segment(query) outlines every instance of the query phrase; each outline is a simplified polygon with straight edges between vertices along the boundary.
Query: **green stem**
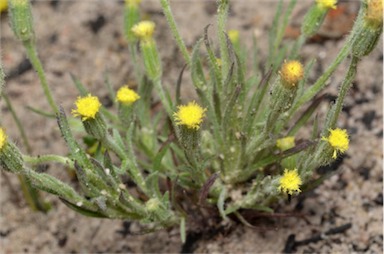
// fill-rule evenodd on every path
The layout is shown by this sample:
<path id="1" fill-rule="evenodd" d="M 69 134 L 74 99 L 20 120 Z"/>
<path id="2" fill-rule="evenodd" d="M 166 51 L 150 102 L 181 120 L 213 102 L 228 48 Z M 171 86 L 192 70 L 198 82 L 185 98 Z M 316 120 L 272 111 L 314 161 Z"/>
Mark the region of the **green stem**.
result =
<path id="1" fill-rule="evenodd" d="M 33 156 L 23 155 L 23 160 L 27 163 L 34 165 L 44 164 L 45 163 L 54 162 L 69 166 L 69 167 L 74 168 L 74 164 L 72 160 L 66 157 L 52 154 L 47 154 L 49 155 L 43 155 L 35 157 Z"/>
<path id="2" fill-rule="evenodd" d="M 265 138 L 267 135 L 265 131 L 264 131 L 256 138 L 251 139 L 251 140 L 248 146 L 247 146 L 245 154 L 247 158 L 248 157 L 252 155 L 250 154 L 254 154 L 256 149 L 262 144 L 265 139 Z"/>
<path id="3" fill-rule="evenodd" d="M 26 149 L 29 154 L 32 152 L 32 149 L 30 145 L 24 129 L 19 118 L 16 113 L 11 102 L 8 97 L 5 93 L 2 93 L 2 97 L 3 97 L 8 108 L 11 113 L 12 117 L 14 120 L 22 138 L 24 145 Z"/>
<path id="4" fill-rule="evenodd" d="M 37 211 L 38 209 L 38 202 L 35 201 L 37 200 L 34 200 L 34 195 L 31 194 L 30 190 L 32 190 L 37 191 L 33 189 L 32 189 L 27 180 L 25 176 L 21 175 L 18 175 L 18 177 L 24 197 L 26 201 L 29 206 L 33 211 Z"/>
<path id="5" fill-rule="evenodd" d="M 338 117 L 342 109 L 344 99 L 347 93 L 351 87 L 356 74 L 357 66 L 358 63 L 360 59 L 357 57 L 353 56 L 347 73 L 345 78 L 341 86 L 338 97 L 336 101 L 335 108 L 336 106 L 335 111 L 332 116 L 330 121 L 329 124 L 328 128 L 334 129 L 335 128 Z"/>
<path id="6" fill-rule="evenodd" d="M 182 54 L 187 64 L 190 65 L 190 55 L 180 34 L 177 28 L 177 26 L 171 11 L 170 5 L 168 0 L 161 0 L 161 3 L 164 14 L 170 27 L 171 31 Z"/>
<path id="7" fill-rule="evenodd" d="M 122 164 L 127 163 L 128 169 L 131 175 L 134 182 L 141 188 L 144 193 L 148 194 L 148 191 L 145 185 L 145 181 L 144 178 L 135 162 L 134 156 L 132 152 L 126 151 L 115 142 L 111 136 L 107 135 L 102 141 L 105 146 L 117 154 L 117 156 L 121 159 L 122 163 Z"/>
<path id="8" fill-rule="evenodd" d="M 173 119 L 173 108 L 172 103 L 167 97 L 163 87 L 160 79 L 159 78 L 153 81 L 159 97 L 170 119 Z"/>
<path id="9" fill-rule="evenodd" d="M 218 28 L 218 34 L 220 50 L 220 56 L 222 64 L 222 74 L 223 80 L 227 77 L 229 69 L 230 64 L 227 40 L 226 31 L 226 24 L 228 15 L 229 5 L 229 0 L 220 0 L 219 2 L 217 18 Z"/>
<path id="10" fill-rule="evenodd" d="M 50 209 L 50 205 L 42 200 L 39 194 L 38 190 L 34 189 L 31 185 L 27 180 L 25 176 L 21 175 L 18 175 L 19 180 L 23 194 L 24 198 L 29 206 L 33 211 L 39 211 L 46 212 Z M 24 129 L 13 107 L 11 102 L 6 94 L 2 92 L 2 96 L 4 99 L 8 108 L 9 109 L 19 131 L 26 149 L 28 153 L 31 153 L 32 149 L 30 145 Z"/>
<path id="11" fill-rule="evenodd" d="M 121 160 L 122 161 L 127 159 L 127 155 L 123 148 L 122 149 L 108 133 L 107 136 L 103 139 L 101 141 L 104 145 L 115 153 Z"/>
<path id="12" fill-rule="evenodd" d="M 349 52 L 350 46 L 350 40 L 347 40 L 343 47 L 335 59 L 332 63 L 319 79 L 317 80 L 315 84 L 308 89 L 297 101 L 293 106 L 287 115 L 291 116 L 305 103 L 311 100 L 318 92 L 324 88 L 327 84 L 326 82 L 341 62 L 345 59 Z M 287 118 L 290 119 L 290 117 Z"/>
<path id="13" fill-rule="evenodd" d="M 21 187 L 24 197 L 30 208 L 34 211 L 40 211 L 45 213 L 46 212 L 50 209 L 50 204 L 46 202 L 43 201 L 40 196 L 40 192 L 36 189 L 32 187 L 26 176 L 22 175 L 18 175 L 19 180 L 21 185 Z"/>
<path id="14" fill-rule="evenodd" d="M 129 56 L 131 57 L 131 61 L 133 64 L 134 68 L 134 72 L 136 80 L 137 83 L 140 84 L 143 76 L 142 71 L 139 64 L 134 64 L 137 63 L 139 58 L 138 59 L 137 49 L 135 45 L 136 44 L 129 44 L 129 48 L 128 46 L 129 52 Z"/>
<path id="15" fill-rule="evenodd" d="M 38 57 L 36 49 L 34 43 L 30 40 L 26 40 L 28 41 L 23 42 L 24 46 L 26 49 L 28 57 L 31 62 L 32 65 L 36 71 L 40 80 L 44 93 L 52 110 L 56 113 L 58 112 L 58 107 L 55 102 L 52 96 L 50 89 L 48 85 L 43 67 L 41 62 L 39 58 Z"/>
<path id="16" fill-rule="evenodd" d="M 298 53 L 299 49 L 301 49 L 305 42 L 307 38 L 306 37 L 303 32 L 299 37 L 294 44 L 294 45 L 291 51 L 290 58 L 291 59 L 296 59 L 298 57 Z"/>

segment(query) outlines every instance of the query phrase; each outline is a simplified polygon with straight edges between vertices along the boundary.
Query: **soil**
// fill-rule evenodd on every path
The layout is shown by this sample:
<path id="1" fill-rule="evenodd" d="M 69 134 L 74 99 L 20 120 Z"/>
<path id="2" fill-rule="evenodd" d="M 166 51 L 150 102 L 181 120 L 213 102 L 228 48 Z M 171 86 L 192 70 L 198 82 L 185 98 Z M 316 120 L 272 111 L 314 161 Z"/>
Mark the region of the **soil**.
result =
<path id="1" fill-rule="evenodd" d="M 82 216 L 69 209 L 52 195 L 43 195 L 54 206 L 47 214 L 31 212 L 23 200 L 16 175 L 1 172 L 1 182 L 0 253 L 58 253 L 135 252 L 139 253 L 178 252 L 238 253 L 243 252 L 266 253 L 295 252 L 334 252 L 347 253 L 352 252 L 383 253 L 383 170 L 382 150 L 383 128 L 383 53 L 381 40 L 377 48 L 360 62 L 355 82 L 345 101 L 345 106 L 337 126 L 347 129 L 351 137 L 350 148 L 344 157 L 334 164 L 321 170 L 339 170 L 316 189 L 292 199 L 291 204 L 283 200 L 278 207 L 277 214 L 267 217 L 251 212 L 247 218 L 254 226 L 248 227 L 236 222 L 229 224 L 222 223 L 215 227 L 202 229 L 190 228 L 185 245 L 181 243 L 177 228 L 141 235 L 134 234 L 140 229 L 137 224 L 126 221 L 93 219 Z M 75 74 L 95 94 L 101 97 L 105 105 L 109 103 L 104 81 L 106 70 L 111 84 L 115 88 L 132 81 L 132 64 L 128 57 L 127 45 L 122 34 L 123 20 L 122 11 L 123 3 L 116 1 L 53 1 L 33 1 L 33 10 L 38 50 L 47 74 L 48 81 L 56 98 L 66 112 L 70 112 L 74 100 L 78 95 L 69 74 Z M 8 24 L 7 14 L 1 16 L 1 54 L 7 78 L 6 89 L 27 132 L 35 155 L 50 153 L 66 154 L 67 150 L 54 120 L 44 118 L 28 110 L 26 106 L 42 109 L 48 108 L 36 75 L 25 60 L 25 53 L 20 42 L 16 41 Z M 316 57 L 316 71 L 310 79 L 314 79 L 327 67 L 343 44 L 357 10 L 357 1 L 340 4 L 339 11 L 329 17 L 320 32 L 305 45 L 300 55 L 304 63 Z M 239 0 L 232 1 L 228 27 L 240 30 L 241 40 L 249 48 L 252 43 L 252 36 L 256 37 L 261 62 L 265 59 L 268 45 L 267 33 L 271 25 L 276 5 L 275 1 L 260 1 Z M 212 24 L 211 37 L 215 29 L 215 1 L 191 0 L 171 2 L 182 36 L 189 48 L 201 35 L 206 24 Z M 168 29 L 158 1 L 154 0 L 145 0 L 142 5 L 143 15 L 157 22 L 156 36 L 164 67 L 164 82 L 169 88 L 173 88 L 183 64 L 181 54 L 177 49 Z M 297 37 L 303 15 L 310 4 L 308 1 L 299 0 L 294 10 L 293 19 L 286 33 L 287 38 Z M 328 101 L 322 104 L 319 115 L 335 97 L 346 68 L 346 60 L 331 78 L 330 84 L 324 92 Z M 21 139 L 5 103 L 1 101 L 1 124 L 5 127 L 10 138 L 22 147 Z M 69 181 L 68 174 L 58 164 L 42 169 L 64 181 Z M 194 97 L 189 78 L 183 78 L 183 96 L 188 99 Z"/>

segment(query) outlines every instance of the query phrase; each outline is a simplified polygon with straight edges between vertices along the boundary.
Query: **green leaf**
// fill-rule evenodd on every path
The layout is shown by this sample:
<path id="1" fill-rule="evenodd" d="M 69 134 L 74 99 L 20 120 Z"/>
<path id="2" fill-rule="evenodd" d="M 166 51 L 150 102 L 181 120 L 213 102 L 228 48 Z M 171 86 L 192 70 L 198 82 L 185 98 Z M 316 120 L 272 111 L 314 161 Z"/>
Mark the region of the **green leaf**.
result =
<path id="1" fill-rule="evenodd" d="M 205 75 L 203 71 L 200 59 L 200 48 L 202 41 L 203 43 L 203 37 L 196 42 L 196 43 L 193 48 L 191 58 L 191 74 L 193 83 L 195 87 L 196 88 L 201 89 L 206 82 Z"/>
<path id="2" fill-rule="evenodd" d="M 160 199 L 162 195 L 159 188 L 159 176 L 158 172 L 154 171 L 156 172 L 154 172 L 147 176 L 145 180 L 145 184 L 152 195 L 153 195 Z"/>
<path id="3" fill-rule="evenodd" d="M 185 226 L 186 222 L 185 217 L 181 217 L 180 226 L 180 234 L 181 242 L 184 244 L 186 241 L 186 224 Z"/>
<path id="4" fill-rule="evenodd" d="M 91 169 L 92 165 L 87 156 L 85 152 L 78 144 L 75 140 L 69 127 L 69 126 L 64 110 L 60 106 L 59 114 L 58 112 L 57 119 L 61 133 L 70 151 L 71 155 L 72 158 L 76 161 L 82 166 L 87 169 Z"/>
<path id="5" fill-rule="evenodd" d="M 305 125 L 313 114 L 314 112 L 320 104 L 320 103 L 324 97 L 325 96 L 321 96 L 312 101 L 311 105 L 307 108 L 305 112 L 302 113 L 302 114 L 296 122 L 288 132 L 287 136 L 294 136 L 298 132 L 301 127 Z"/>
<path id="6" fill-rule="evenodd" d="M 107 71 L 105 71 L 104 74 L 104 83 L 106 87 L 110 98 L 113 103 L 113 104 L 115 107 L 117 103 L 115 97 L 116 99 L 116 95 L 115 92 L 112 87 L 109 80 L 109 76 Z"/>
<path id="7" fill-rule="evenodd" d="M 59 199 L 67 206 L 71 209 L 85 216 L 99 218 L 107 218 L 109 217 L 99 212 L 86 209 L 82 207 L 80 207 L 62 198 Z"/>
<path id="8" fill-rule="evenodd" d="M 49 118 L 55 118 L 55 115 L 49 112 L 39 109 L 35 108 L 31 106 L 26 106 L 27 109 L 41 116 Z"/>
<path id="9" fill-rule="evenodd" d="M 168 150 L 170 146 L 170 144 L 168 144 L 163 147 L 162 147 L 155 157 L 153 161 L 153 169 L 156 173 L 156 171 L 161 171 L 161 166 L 162 160 Z"/>
<path id="10" fill-rule="evenodd" d="M 121 150 L 125 151 L 126 149 L 125 145 L 124 144 L 123 140 L 118 130 L 114 128 L 113 128 L 112 132 L 113 138 L 116 143 L 120 148 Z"/>
<path id="11" fill-rule="evenodd" d="M 85 96 L 89 93 L 85 87 L 81 82 L 74 74 L 70 73 L 71 78 L 75 85 L 81 96 Z"/>

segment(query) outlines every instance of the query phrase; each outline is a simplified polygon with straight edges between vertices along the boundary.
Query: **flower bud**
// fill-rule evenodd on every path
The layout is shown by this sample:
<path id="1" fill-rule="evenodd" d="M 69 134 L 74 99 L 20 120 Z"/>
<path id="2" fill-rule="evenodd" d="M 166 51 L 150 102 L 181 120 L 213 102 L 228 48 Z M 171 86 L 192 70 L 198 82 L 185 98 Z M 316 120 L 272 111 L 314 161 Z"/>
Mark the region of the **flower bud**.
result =
<path id="1" fill-rule="evenodd" d="M 119 102 L 118 115 L 120 120 L 124 125 L 125 127 L 129 127 L 129 126 L 132 121 L 133 103 L 139 99 L 140 99 L 140 96 L 133 90 L 128 88 L 128 86 L 122 86 L 118 91 L 116 97 L 116 101 Z"/>
<path id="2" fill-rule="evenodd" d="M 128 43 L 130 43 L 134 44 L 137 40 L 136 36 L 132 30 L 133 26 L 139 21 L 140 17 L 140 12 L 138 7 L 141 1 L 142 0 L 125 0 L 124 19 L 124 25 L 125 35 L 127 39 Z"/>
<path id="3" fill-rule="evenodd" d="M 380 38 L 382 32 L 383 26 L 383 5 L 382 0 L 365 0 L 362 4 L 362 10 L 355 24 L 356 27 L 353 32 L 352 47 L 352 54 L 357 57 L 362 57 L 368 55 L 375 47 Z"/>
<path id="4" fill-rule="evenodd" d="M 234 44 L 234 45 L 239 43 L 239 31 L 237 30 L 229 30 L 228 32 L 228 36 L 232 44 Z"/>
<path id="5" fill-rule="evenodd" d="M 151 21 L 142 21 L 132 27 L 132 32 L 141 40 L 148 40 L 152 39 L 155 27 L 155 23 Z"/>
<path id="6" fill-rule="evenodd" d="M 129 88 L 127 87 L 129 86 L 122 86 L 117 92 L 116 97 L 116 101 L 117 101 L 121 104 L 129 106 L 131 105 L 141 97 L 133 90 Z"/>
<path id="7" fill-rule="evenodd" d="M 104 120 L 99 113 L 100 108 L 101 104 L 96 96 L 92 96 L 89 94 L 84 97 L 79 97 L 75 103 L 77 108 L 72 110 L 72 114 L 76 117 L 77 116 L 81 116 L 83 123 L 85 129 L 87 133 L 93 136 L 98 139 L 103 139 L 106 134 L 106 124 Z"/>
<path id="8" fill-rule="evenodd" d="M 100 140 L 105 138 L 107 133 L 107 129 L 106 124 L 104 120 L 100 114 L 98 113 L 94 118 L 83 121 L 83 125 L 87 133 L 96 138 Z"/>
<path id="9" fill-rule="evenodd" d="M 11 26 L 15 35 L 19 40 L 23 41 L 33 40 L 34 38 L 33 19 L 29 0 L 9 0 L 9 4 L 10 16 Z"/>
<path id="10" fill-rule="evenodd" d="M 23 161 L 21 153 L 15 145 L 7 140 L 7 137 L 3 128 L 0 128 L 0 164 L 3 169 L 10 172 L 16 173 L 20 173 L 23 169 Z"/>
<path id="11" fill-rule="evenodd" d="M 206 110 L 193 101 L 185 105 L 178 106 L 178 111 L 174 113 L 175 124 L 179 126 L 178 130 L 181 143 L 186 150 L 194 150 L 198 146 L 200 138 L 200 132 L 198 131 L 205 115 Z"/>
<path id="12" fill-rule="evenodd" d="M 337 0 L 317 0 L 316 5 L 312 6 L 305 16 L 303 21 L 302 23 L 301 32 L 307 37 L 313 36 L 319 29 L 324 20 L 325 17 L 329 9 L 336 9 L 336 4 Z"/>
<path id="13" fill-rule="evenodd" d="M 381 26 L 382 28 L 383 22 L 383 1 L 381 0 L 366 0 L 365 5 L 366 3 L 366 11 L 364 16 L 364 20 L 367 26 L 376 29 L 380 29 Z"/>
<path id="14" fill-rule="evenodd" d="M 133 26 L 132 31 L 135 35 L 140 41 L 140 46 L 143 57 L 145 67 L 147 74 L 150 79 L 154 80 L 158 79 L 161 75 L 162 70 L 155 41 L 154 42 L 153 35 L 155 27 L 155 23 L 151 21 L 142 21 L 137 24 Z"/>
<path id="15" fill-rule="evenodd" d="M 280 71 L 281 80 L 283 85 L 287 88 L 290 89 L 295 87 L 303 77 L 304 72 L 303 71 L 303 67 L 301 63 L 297 61 L 293 60 L 294 61 L 289 61 L 287 62 L 285 61 Z"/>
<path id="16" fill-rule="evenodd" d="M 294 147 L 295 147 L 295 137 L 293 136 L 289 136 L 284 138 L 279 139 L 276 141 L 276 145 L 281 151 L 285 151 L 290 149 Z"/>
<path id="17" fill-rule="evenodd" d="M 299 83 L 303 77 L 303 68 L 300 62 L 294 60 L 292 61 L 284 62 L 284 63 L 280 71 L 280 76 L 276 80 L 271 90 L 270 94 L 271 96 L 269 105 L 270 105 L 269 115 L 268 115 L 266 124 L 264 127 L 264 129 L 269 131 L 278 119 L 282 113 L 288 111 L 291 107 L 296 95 L 297 88 Z"/>

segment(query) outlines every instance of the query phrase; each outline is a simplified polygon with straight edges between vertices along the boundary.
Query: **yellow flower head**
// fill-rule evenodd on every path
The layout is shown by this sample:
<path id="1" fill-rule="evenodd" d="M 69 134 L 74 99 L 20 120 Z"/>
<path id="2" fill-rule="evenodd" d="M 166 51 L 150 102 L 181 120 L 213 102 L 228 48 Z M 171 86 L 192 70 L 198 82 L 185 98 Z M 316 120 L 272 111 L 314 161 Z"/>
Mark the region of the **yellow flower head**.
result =
<path id="1" fill-rule="evenodd" d="M 302 64 L 299 62 L 294 60 L 292 61 L 284 62 L 284 63 L 280 71 L 280 75 L 284 85 L 288 88 L 295 87 L 299 81 L 303 78 L 303 73 L 304 73 Z"/>
<path id="2" fill-rule="evenodd" d="M 328 10 L 329 9 L 336 9 L 337 0 L 316 0 L 316 3 L 319 8 Z"/>
<path id="3" fill-rule="evenodd" d="M 6 136 L 5 132 L 3 128 L 0 128 L 0 152 L 6 144 L 7 140 L 7 134 Z"/>
<path id="4" fill-rule="evenodd" d="M 302 181 L 299 175 L 298 174 L 298 170 L 296 169 L 291 170 L 285 169 L 284 172 L 283 176 L 280 179 L 279 187 L 278 187 L 281 192 L 284 192 L 290 195 L 291 195 L 295 192 L 297 193 L 301 192 L 300 187 L 302 185 Z"/>
<path id="5" fill-rule="evenodd" d="M 75 104 L 77 108 L 72 110 L 72 114 L 76 117 L 77 116 L 81 116 L 83 122 L 89 119 L 94 119 L 99 110 L 101 106 L 101 104 L 99 100 L 96 96 L 91 96 L 89 93 L 88 95 L 84 97 L 80 97 L 76 100 Z"/>
<path id="6" fill-rule="evenodd" d="M 141 0 L 125 0 L 125 2 L 126 6 L 135 7 L 137 7 L 141 2 Z"/>
<path id="7" fill-rule="evenodd" d="M 122 86 L 117 92 L 116 96 L 116 100 L 121 103 L 126 105 L 130 105 L 132 104 L 139 99 L 140 99 L 140 96 L 133 90 L 129 88 L 127 87 L 129 86 Z"/>
<path id="8" fill-rule="evenodd" d="M 348 134 L 344 128 L 343 130 L 341 129 L 337 128 L 333 130 L 330 130 L 330 134 L 328 138 L 322 137 L 322 140 L 329 142 L 329 144 L 333 147 L 334 151 L 332 158 L 336 159 L 337 157 L 337 153 L 343 153 L 348 150 L 349 145 L 349 141 Z"/>
<path id="9" fill-rule="evenodd" d="M 277 140 L 276 145 L 281 151 L 284 151 L 293 148 L 295 145 L 295 137 L 293 136 L 288 136 L 284 138 L 282 138 Z"/>
<path id="10" fill-rule="evenodd" d="M 141 21 L 132 27 L 132 31 L 139 39 L 143 40 L 147 40 L 152 38 L 154 31 L 155 27 L 155 23 L 151 21 Z"/>
<path id="11" fill-rule="evenodd" d="M 8 7 L 8 3 L 7 0 L 0 0 L 0 13 L 4 12 L 6 11 Z"/>
<path id="12" fill-rule="evenodd" d="M 184 105 L 178 106 L 178 111 L 174 113 L 174 117 L 177 125 L 184 125 L 189 128 L 192 129 L 199 129 L 204 117 L 205 117 L 205 111 L 207 110 L 201 107 L 194 101 Z"/>
<path id="13" fill-rule="evenodd" d="M 229 30 L 228 32 L 228 36 L 231 42 L 234 43 L 238 42 L 239 40 L 239 31 L 237 30 Z"/>
<path id="14" fill-rule="evenodd" d="M 370 24 L 375 27 L 379 27 L 383 25 L 383 0 L 367 0 L 367 8 L 365 16 L 365 20 Z"/>

